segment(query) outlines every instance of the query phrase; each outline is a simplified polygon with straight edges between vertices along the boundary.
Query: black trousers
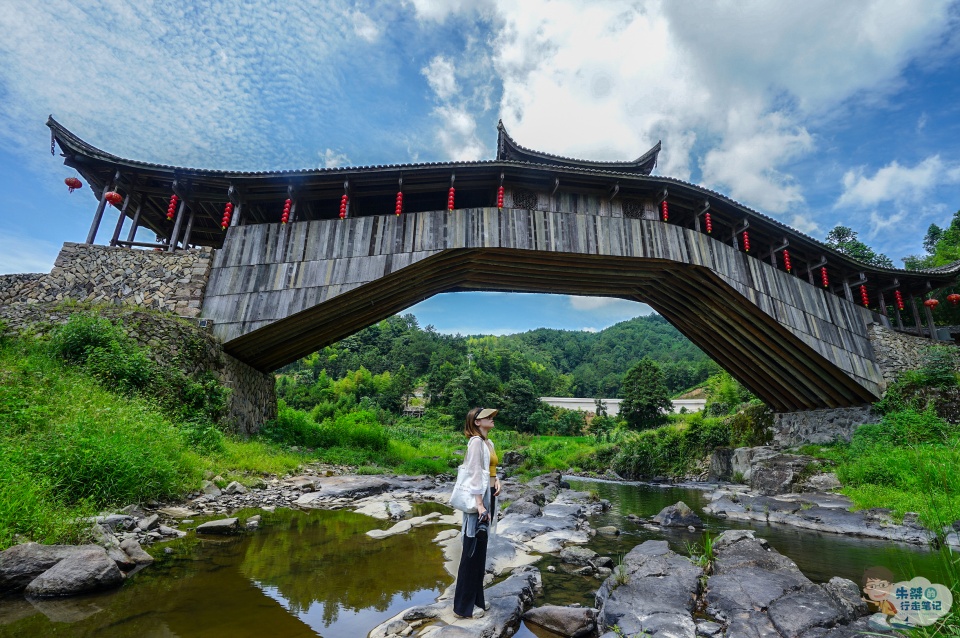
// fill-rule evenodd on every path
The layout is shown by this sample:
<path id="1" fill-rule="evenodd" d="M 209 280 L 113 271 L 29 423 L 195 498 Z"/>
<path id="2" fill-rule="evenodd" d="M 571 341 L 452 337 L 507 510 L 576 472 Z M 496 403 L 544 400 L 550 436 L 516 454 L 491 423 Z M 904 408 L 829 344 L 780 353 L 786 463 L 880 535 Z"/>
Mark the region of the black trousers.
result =
<path id="1" fill-rule="evenodd" d="M 473 538 L 463 535 L 463 550 L 457 576 L 454 598 L 453 610 L 458 616 L 472 617 L 475 605 L 483 609 L 485 605 L 483 590 L 483 582 L 485 571 L 488 537 L 487 533 L 479 533 Z M 490 498 L 490 507 L 491 517 L 495 509 L 495 498 L 491 487 Z"/>

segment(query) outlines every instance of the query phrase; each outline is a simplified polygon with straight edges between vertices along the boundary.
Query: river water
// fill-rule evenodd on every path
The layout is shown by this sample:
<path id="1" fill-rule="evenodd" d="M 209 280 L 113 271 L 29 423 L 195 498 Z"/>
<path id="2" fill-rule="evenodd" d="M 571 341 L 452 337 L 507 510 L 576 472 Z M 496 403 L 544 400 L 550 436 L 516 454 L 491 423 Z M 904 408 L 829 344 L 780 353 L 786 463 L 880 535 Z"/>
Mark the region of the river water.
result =
<path id="1" fill-rule="evenodd" d="M 393 524 L 348 511 L 278 511 L 265 515 L 260 531 L 232 538 L 188 538 L 150 548 L 158 560 L 115 591 L 98 595 L 32 604 L 17 598 L 0 600 L 0 636 L 44 637 L 48 636 L 142 638 L 286 637 L 363 638 L 371 628 L 408 607 L 431 603 L 453 580 L 442 568 L 442 553 L 432 539 L 445 527 L 435 525 L 412 529 L 409 533 L 373 540 L 364 533 L 372 528 L 385 529 Z M 781 526 L 736 524 L 704 516 L 706 531 L 714 536 L 729 528 L 753 529 L 779 551 L 793 559 L 807 576 L 818 583 L 839 575 L 860 583 L 865 568 L 883 564 L 900 579 L 919 574 L 935 582 L 943 582 L 935 553 L 919 547 L 803 531 Z M 609 512 L 590 521 L 594 527 L 613 524 L 625 532 L 615 537 L 597 535 L 588 547 L 615 560 L 643 540 L 664 539 L 680 554 L 702 539 L 701 533 L 648 531 L 625 518 L 629 514 L 649 517 L 681 499 L 702 515 L 705 494 L 700 489 L 571 479 L 573 489 L 594 490 L 615 505 Z M 548 556 L 540 562 L 545 594 L 536 604 L 591 604 L 600 580 L 564 573 L 556 559 Z M 521 638 L 554 638 L 554 634 L 523 626 L 516 635 Z M 438 504 L 416 504 L 413 516 L 446 509 Z M 239 512 L 242 518 L 260 511 Z M 554 574 L 546 569 L 551 565 L 559 566 Z"/>

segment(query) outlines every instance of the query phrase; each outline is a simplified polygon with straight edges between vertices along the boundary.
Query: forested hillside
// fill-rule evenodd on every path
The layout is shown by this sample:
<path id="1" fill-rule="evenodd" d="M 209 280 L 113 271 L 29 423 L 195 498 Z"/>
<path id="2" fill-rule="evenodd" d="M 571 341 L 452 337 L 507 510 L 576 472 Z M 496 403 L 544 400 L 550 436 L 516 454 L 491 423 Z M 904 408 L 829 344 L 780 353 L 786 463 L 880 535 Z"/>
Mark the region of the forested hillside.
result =
<path id="1" fill-rule="evenodd" d="M 654 315 L 627 320 L 597 333 L 544 329 L 506 336 L 454 336 L 437 333 L 431 326 L 422 329 L 413 315 L 390 317 L 281 370 L 278 393 L 290 406 L 310 410 L 319 404 L 339 401 L 349 394 L 357 403 L 366 398 L 396 413 L 416 387 L 423 387 L 432 407 L 448 407 L 451 414 L 465 412 L 470 405 L 511 403 L 518 407 L 534 404 L 538 396 L 619 396 L 621 381 L 627 370 L 645 356 L 660 364 L 669 390 L 675 393 L 701 382 L 720 368 L 660 316 Z"/>

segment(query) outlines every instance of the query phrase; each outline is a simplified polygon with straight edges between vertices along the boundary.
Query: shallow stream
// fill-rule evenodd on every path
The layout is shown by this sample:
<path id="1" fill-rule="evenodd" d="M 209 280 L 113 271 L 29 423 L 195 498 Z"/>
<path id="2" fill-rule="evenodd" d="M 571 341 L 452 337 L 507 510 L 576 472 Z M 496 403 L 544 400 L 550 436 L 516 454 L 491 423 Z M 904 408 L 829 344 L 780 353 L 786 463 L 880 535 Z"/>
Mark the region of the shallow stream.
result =
<path id="1" fill-rule="evenodd" d="M 233 538 L 188 538 L 150 548 L 158 560 L 115 591 L 98 595 L 32 604 L 21 599 L 0 599 L 0 636 L 44 637 L 48 636 L 142 638 L 287 637 L 364 638 L 370 629 L 409 606 L 431 603 L 453 580 L 443 569 L 443 556 L 433 539 L 445 526 L 429 525 L 377 541 L 364 532 L 393 524 L 348 511 L 278 511 L 264 515 L 260 531 Z M 860 583 L 865 568 L 883 564 L 899 579 L 918 574 L 943 583 L 936 554 L 924 548 L 806 531 L 776 525 L 749 525 L 703 516 L 707 532 L 714 536 L 729 528 L 754 529 L 777 550 L 793 559 L 807 576 L 818 583 L 839 575 Z M 702 533 L 648 531 L 625 518 L 630 513 L 646 518 L 681 499 L 701 515 L 705 493 L 698 489 L 570 479 L 573 489 L 594 490 L 614 504 L 610 511 L 590 521 L 593 526 L 614 525 L 624 532 L 618 536 L 596 536 L 588 547 L 615 560 L 637 544 L 650 539 L 667 539 L 675 551 L 686 554 L 688 546 L 702 541 Z M 591 604 L 600 580 L 564 573 L 555 557 L 549 556 L 538 563 L 543 575 L 544 595 L 536 604 Z M 521 638 L 554 638 L 554 634 L 522 626 L 516 635 Z M 413 517 L 446 508 L 435 504 L 414 505 Z M 237 514 L 241 517 L 263 512 L 253 510 Z M 551 565 L 558 567 L 554 574 L 546 569 Z"/>

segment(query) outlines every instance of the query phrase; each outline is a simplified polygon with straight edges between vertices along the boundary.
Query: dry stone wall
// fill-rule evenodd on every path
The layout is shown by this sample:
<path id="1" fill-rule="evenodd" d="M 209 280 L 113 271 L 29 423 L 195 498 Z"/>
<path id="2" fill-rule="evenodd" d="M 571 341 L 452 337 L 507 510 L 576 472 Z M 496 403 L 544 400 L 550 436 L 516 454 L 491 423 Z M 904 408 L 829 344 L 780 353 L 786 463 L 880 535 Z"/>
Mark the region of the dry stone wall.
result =
<path id="1" fill-rule="evenodd" d="M 33 304 L 62 302 L 70 300 L 89 303 L 120 303 L 171 312 L 183 317 L 199 317 L 214 252 L 208 248 L 191 249 L 172 253 L 76 243 L 69 242 L 64 244 L 50 274 L 8 275 L 0 278 L 0 305 L 15 303 Z"/>
<path id="2" fill-rule="evenodd" d="M 922 366 L 924 351 L 932 346 L 944 346 L 957 347 L 943 342 L 935 342 L 930 339 L 901 333 L 874 323 L 869 327 L 868 336 L 873 344 L 876 361 L 887 383 L 894 382 L 901 371 L 916 369 Z"/>
<path id="3" fill-rule="evenodd" d="M 70 315 L 89 307 L 109 319 L 120 319 L 126 333 L 138 343 L 149 348 L 158 363 L 174 363 L 191 377 L 208 371 L 223 385 L 231 390 L 224 422 L 228 429 L 243 434 L 254 434 L 264 421 L 275 418 L 277 407 L 273 375 L 261 372 L 225 353 L 219 340 L 196 324 L 209 276 L 213 253 L 209 248 L 165 253 L 95 245 L 65 243 L 50 274 L 20 274 L 0 276 L 0 319 L 8 330 L 43 336 L 56 326 L 67 322 Z"/>

